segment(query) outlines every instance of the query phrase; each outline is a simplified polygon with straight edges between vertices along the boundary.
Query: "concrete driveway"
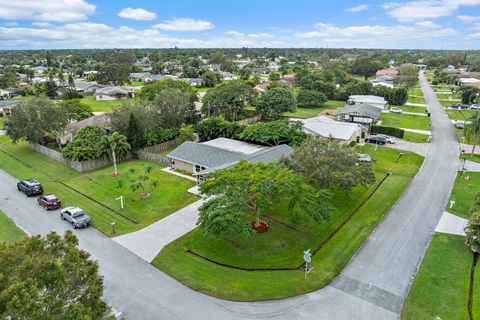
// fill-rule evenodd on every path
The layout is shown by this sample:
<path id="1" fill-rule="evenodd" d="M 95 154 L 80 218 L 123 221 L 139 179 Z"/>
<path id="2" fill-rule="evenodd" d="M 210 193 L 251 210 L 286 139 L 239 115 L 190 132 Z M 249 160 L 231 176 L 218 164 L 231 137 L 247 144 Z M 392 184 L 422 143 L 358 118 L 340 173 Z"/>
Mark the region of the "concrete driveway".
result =
<path id="1" fill-rule="evenodd" d="M 422 74 L 420 80 L 426 102 L 432 114 L 433 130 L 433 141 L 427 153 L 424 164 L 403 195 L 334 282 L 323 289 L 293 298 L 266 302 L 242 303 L 219 300 L 191 290 L 163 273 L 117 243 L 93 229 L 75 230 L 81 247 L 91 253 L 93 258 L 98 260 L 105 285 L 105 299 L 117 309 L 124 312 L 127 319 L 145 320 L 172 319 L 207 319 L 211 320 L 238 319 L 330 319 L 380 320 L 399 319 L 403 304 L 430 240 L 432 233 L 445 209 L 458 167 L 458 144 L 456 135 L 435 95 Z M 46 212 L 36 205 L 34 199 L 27 199 L 14 188 L 17 180 L 0 170 L 0 209 L 13 218 L 15 222 L 33 234 L 45 234 L 52 230 L 63 232 L 70 226 L 60 221 L 57 212 Z M 218 283 L 223 287 L 229 283 Z"/>
<path id="2" fill-rule="evenodd" d="M 430 145 L 430 143 L 414 143 L 398 139 L 396 139 L 395 144 L 386 144 L 385 147 L 401 150 L 410 151 L 425 157 L 429 149 Z"/>

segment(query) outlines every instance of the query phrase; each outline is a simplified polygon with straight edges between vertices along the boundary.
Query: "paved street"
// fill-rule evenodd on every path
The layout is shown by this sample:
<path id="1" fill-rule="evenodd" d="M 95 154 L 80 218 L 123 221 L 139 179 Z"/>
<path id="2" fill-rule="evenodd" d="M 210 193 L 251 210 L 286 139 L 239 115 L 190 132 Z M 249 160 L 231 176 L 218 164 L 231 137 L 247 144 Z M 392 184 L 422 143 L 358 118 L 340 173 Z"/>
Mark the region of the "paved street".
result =
<path id="1" fill-rule="evenodd" d="M 143 320 L 172 319 L 245 319 L 258 318 L 281 319 L 355 319 L 376 320 L 399 319 L 400 312 L 414 276 L 430 240 L 433 231 L 445 209 L 458 165 L 458 144 L 455 132 L 434 94 L 422 76 L 421 83 L 427 105 L 432 114 L 433 139 L 423 166 L 407 190 L 341 274 L 330 286 L 312 293 L 289 299 L 268 302 L 240 303 L 218 300 L 193 291 L 174 280 L 112 240 L 93 229 L 75 230 L 80 242 L 80 246 L 91 253 L 99 262 L 101 272 L 105 278 L 105 297 L 117 310 L 124 311 L 127 319 Z M 0 170 L 0 209 L 13 218 L 15 222 L 33 234 L 44 234 L 52 230 L 63 232 L 71 227 L 59 219 L 58 212 L 46 212 L 36 205 L 34 199 L 27 199 L 14 188 L 16 180 Z"/>

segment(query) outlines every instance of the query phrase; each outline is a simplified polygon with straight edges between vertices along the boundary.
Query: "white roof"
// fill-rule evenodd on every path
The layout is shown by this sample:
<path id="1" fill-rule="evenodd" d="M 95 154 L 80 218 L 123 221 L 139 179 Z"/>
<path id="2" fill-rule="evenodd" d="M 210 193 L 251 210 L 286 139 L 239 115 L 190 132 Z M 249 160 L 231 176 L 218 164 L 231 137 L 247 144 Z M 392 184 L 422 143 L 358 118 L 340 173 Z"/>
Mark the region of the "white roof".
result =
<path id="1" fill-rule="evenodd" d="M 351 100 L 355 102 L 356 103 L 368 103 L 381 104 L 385 104 L 387 103 L 385 99 L 382 97 L 371 95 L 351 95 L 350 97 L 349 95 L 349 100 Z"/>
<path id="2" fill-rule="evenodd" d="M 249 155 L 264 149 L 267 147 L 248 143 L 241 141 L 225 138 L 219 138 L 212 140 L 203 143 L 203 144 L 225 150 L 244 154 Z"/>
<path id="3" fill-rule="evenodd" d="M 458 80 L 462 83 L 473 83 L 480 82 L 480 80 L 475 78 L 461 78 Z"/>
<path id="4" fill-rule="evenodd" d="M 326 137 L 326 138 L 330 137 L 341 140 L 350 140 L 355 133 L 361 131 L 360 125 L 353 123 L 342 122 L 336 121 L 325 116 L 320 115 L 316 117 L 305 119 L 300 120 L 304 126 L 304 130 L 319 136 Z"/>

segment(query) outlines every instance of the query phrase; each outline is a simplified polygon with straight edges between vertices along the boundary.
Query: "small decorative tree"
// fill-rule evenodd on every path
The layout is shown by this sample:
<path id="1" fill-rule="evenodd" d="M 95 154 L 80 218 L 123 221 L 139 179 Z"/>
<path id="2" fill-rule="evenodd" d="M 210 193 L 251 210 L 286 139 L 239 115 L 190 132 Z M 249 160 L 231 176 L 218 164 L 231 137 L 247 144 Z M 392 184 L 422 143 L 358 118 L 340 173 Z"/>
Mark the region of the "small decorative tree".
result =
<path id="1" fill-rule="evenodd" d="M 150 178 L 149 176 L 153 170 L 153 166 L 148 166 L 145 170 L 145 174 L 139 176 L 131 179 L 130 182 L 130 189 L 134 192 L 135 192 L 140 189 L 143 192 L 140 194 L 140 198 L 145 199 L 149 198 L 151 194 L 146 191 L 147 186 L 147 182 Z M 149 184 L 151 188 L 155 189 L 158 187 L 159 183 L 156 179 Z M 135 173 L 135 170 L 132 168 L 128 171 L 133 174 Z"/>

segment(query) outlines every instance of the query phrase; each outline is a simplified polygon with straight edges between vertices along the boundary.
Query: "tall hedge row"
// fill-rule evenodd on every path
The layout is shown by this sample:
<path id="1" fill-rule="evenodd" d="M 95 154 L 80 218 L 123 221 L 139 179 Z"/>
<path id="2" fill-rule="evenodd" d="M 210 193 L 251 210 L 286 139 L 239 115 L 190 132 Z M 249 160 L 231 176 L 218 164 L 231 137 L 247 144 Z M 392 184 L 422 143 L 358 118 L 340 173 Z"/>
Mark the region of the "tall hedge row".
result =
<path id="1" fill-rule="evenodd" d="M 394 127 L 383 126 L 379 125 L 372 125 L 371 128 L 371 133 L 379 134 L 383 134 L 400 138 L 402 139 L 404 137 L 405 131 L 402 129 Z"/>

